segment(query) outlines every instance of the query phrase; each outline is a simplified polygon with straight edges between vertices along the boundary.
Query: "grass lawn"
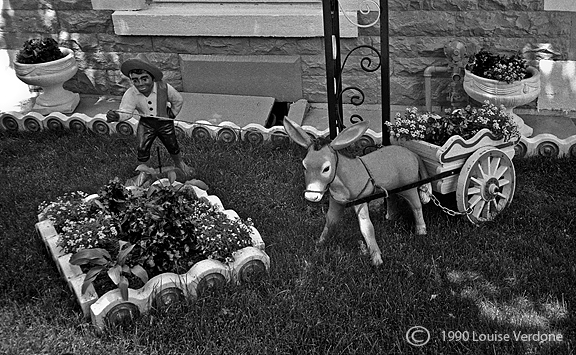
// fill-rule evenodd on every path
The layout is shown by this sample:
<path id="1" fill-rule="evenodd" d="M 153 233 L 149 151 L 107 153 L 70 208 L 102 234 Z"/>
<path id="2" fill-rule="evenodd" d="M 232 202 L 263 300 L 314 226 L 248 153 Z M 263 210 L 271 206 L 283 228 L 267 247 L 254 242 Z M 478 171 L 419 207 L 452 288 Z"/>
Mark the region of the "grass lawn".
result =
<path id="1" fill-rule="evenodd" d="M 411 215 L 394 222 L 384 221 L 385 207 L 372 209 L 372 218 L 385 264 L 375 269 L 359 245 L 362 238 L 353 212 L 348 209 L 338 233 L 322 248 L 316 249 L 313 239 L 320 235 L 327 203 L 312 204 L 304 200 L 301 160 L 305 152 L 296 145 L 251 147 L 245 144 L 225 145 L 181 139 L 186 158 L 224 204 L 245 218 L 250 216 L 263 237 L 271 262 L 269 277 L 253 285 L 228 286 L 219 293 L 143 316 L 129 329 L 99 334 L 81 315 L 80 309 L 36 236 L 37 206 L 66 192 L 80 190 L 93 194 L 112 177 L 131 178 L 136 164 L 135 137 L 81 135 L 68 132 L 0 133 L 0 354 L 456 354 L 573 354 L 576 346 L 576 159 L 515 159 L 517 187 L 513 202 L 495 221 L 476 227 L 464 217 L 450 217 L 431 204 L 423 208 L 429 234 L 425 237 L 413 235 Z M 406 342 L 405 333 L 414 325 L 428 328 L 431 340 L 425 346 L 415 347 Z M 545 333 L 563 341 L 516 341 L 519 332 L 543 339 Z M 448 205 L 455 209 L 454 195 L 441 198 Z M 162 161 L 170 162 L 165 152 Z"/>

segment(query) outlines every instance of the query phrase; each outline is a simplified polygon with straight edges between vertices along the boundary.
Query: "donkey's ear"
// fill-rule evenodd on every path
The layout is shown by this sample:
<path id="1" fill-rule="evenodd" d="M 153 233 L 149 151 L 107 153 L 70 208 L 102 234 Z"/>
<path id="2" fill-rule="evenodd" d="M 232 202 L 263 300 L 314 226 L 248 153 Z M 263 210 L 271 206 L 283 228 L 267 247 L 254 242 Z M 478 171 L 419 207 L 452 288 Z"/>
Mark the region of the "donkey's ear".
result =
<path id="1" fill-rule="evenodd" d="M 369 127 L 368 121 L 363 121 L 348 127 L 338 134 L 336 138 L 329 145 L 335 150 L 339 150 L 345 148 L 353 143 L 361 137 L 366 132 Z"/>
<path id="2" fill-rule="evenodd" d="M 284 117 L 283 124 L 285 129 L 288 135 L 294 142 L 303 147 L 308 148 L 312 144 L 312 140 L 308 133 L 302 129 L 299 125 L 294 122 L 286 117 Z"/>

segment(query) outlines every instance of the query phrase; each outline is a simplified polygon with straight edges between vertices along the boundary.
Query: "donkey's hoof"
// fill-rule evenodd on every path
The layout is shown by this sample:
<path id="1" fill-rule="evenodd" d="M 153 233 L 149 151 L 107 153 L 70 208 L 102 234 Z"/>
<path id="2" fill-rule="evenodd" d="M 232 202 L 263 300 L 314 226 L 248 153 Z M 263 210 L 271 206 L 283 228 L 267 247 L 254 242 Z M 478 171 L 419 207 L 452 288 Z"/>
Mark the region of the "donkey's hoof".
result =
<path id="1" fill-rule="evenodd" d="M 427 235 L 426 226 L 416 226 L 415 229 L 415 233 L 418 235 Z"/>
<path id="2" fill-rule="evenodd" d="M 374 254 L 372 257 L 372 264 L 377 267 L 383 264 L 383 262 L 380 254 L 378 253 L 379 254 Z"/>

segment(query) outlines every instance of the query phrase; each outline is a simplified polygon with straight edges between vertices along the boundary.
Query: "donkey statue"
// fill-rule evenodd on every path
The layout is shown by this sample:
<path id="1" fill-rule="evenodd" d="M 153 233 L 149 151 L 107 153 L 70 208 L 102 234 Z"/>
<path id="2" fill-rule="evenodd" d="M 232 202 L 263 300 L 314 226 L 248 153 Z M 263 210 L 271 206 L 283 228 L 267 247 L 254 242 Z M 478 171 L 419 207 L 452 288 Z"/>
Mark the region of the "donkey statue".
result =
<path id="1" fill-rule="evenodd" d="M 368 128 L 368 122 L 361 122 L 345 129 L 330 143 L 324 144 L 313 138 L 297 124 L 288 118 L 284 118 L 284 127 L 288 135 L 294 142 L 308 149 L 307 154 L 303 161 L 306 188 L 304 194 L 305 198 L 312 202 L 319 202 L 327 190 L 330 194 L 328 211 L 326 215 L 326 223 L 317 243 L 321 245 L 331 233 L 333 228 L 340 218 L 347 202 L 373 194 L 376 189 L 387 190 L 407 185 L 426 178 L 428 174 L 419 156 L 406 148 L 398 146 L 387 146 L 360 157 L 351 158 L 339 152 L 361 138 Z M 382 264 L 381 252 L 375 238 L 374 228 L 369 216 L 368 203 L 363 203 L 354 206 L 358 219 L 361 232 L 364 238 L 371 256 L 372 263 L 377 266 Z M 420 195 L 417 187 L 397 193 L 408 201 L 415 218 L 415 230 L 418 235 L 426 235 L 426 228 L 422 213 L 421 197 L 424 202 L 427 195 Z M 393 219 L 397 213 L 396 204 L 396 196 L 390 196 L 387 200 L 387 219 Z M 427 189 L 431 192 L 431 185 Z"/>

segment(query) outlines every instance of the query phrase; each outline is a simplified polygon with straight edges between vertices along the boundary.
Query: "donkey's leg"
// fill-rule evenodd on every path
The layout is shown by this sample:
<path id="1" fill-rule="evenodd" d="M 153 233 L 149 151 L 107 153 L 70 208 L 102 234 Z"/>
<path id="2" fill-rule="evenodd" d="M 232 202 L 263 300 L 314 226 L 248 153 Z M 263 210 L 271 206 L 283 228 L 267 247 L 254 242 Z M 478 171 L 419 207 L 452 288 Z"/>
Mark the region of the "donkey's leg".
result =
<path id="1" fill-rule="evenodd" d="M 417 235 L 426 235 L 426 226 L 423 217 L 422 210 L 422 206 L 418 192 L 416 187 L 412 189 L 408 190 L 400 193 L 400 195 L 406 199 L 412 209 L 415 221 L 415 231 Z"/>
<path id="2" fill-rule="evenodd" d="M 321 234 L 319 238 L 316 242 L 317 246 L 323 244 L 328 236 L 332 233 L 334 227 L 340 219 L 344 210 L 344 206 L 338 203 L 330 197 L 329 204 L 329 208 L 326 214 L 326 220 L 325 225 Z"/>
<path id="3" fill-rule="evenodd" d="M 372 262 L 375 266 L 380 266 L 383 262 L 381 256 L 381 252 L 376 241 L 375 235 L 374 228 L 369 216 L 369 211 L 367 202 L 359 205 L 354 206 L 355 211 L 358 217 L 361 232 L 366 242 L 369 251 L 371 256 Z"/>
<path id="4" fill-rule="evenodd" d="M 398 196 L 395 194 L 393 194 L 386 198 L 387 208 L 386 219 L 389 220 L 396 220 L 400 214 L 398 208 Z"/>

